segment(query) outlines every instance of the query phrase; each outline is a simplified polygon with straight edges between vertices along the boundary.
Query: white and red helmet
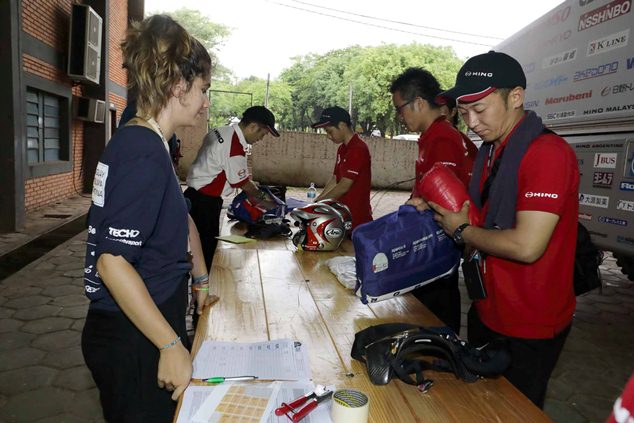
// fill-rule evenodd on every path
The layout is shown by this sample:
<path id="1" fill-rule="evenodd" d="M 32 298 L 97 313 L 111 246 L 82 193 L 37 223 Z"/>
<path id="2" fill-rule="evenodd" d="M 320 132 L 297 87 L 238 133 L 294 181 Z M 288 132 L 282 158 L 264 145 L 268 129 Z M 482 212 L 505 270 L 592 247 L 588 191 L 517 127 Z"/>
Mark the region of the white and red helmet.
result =
<path id="1" fill-rule="evenodd" d="M 327 204 L 331 206 L 337 210 L 341 213 L 346 231 L 349 232 L 352 228 L 352 215 L 348 207 L 344 204 L 333 199 L 325 199 L 318 202 L 320 203 Z"/>
<path id="2" fill-rule="evenodd" d="M 348 231 L 346 224 L 346 220 L 340 210 L 345 210 L 333 204 L 337 202 L 330 200 L 324 200 L 324 202 L 312 203 L 300 208 L 293 209 L 290 214 L 300 229 L 293 237 L 293 244 L 305 250 L 314 251 L 331 251 L 336 250 L 344 239 Z M 346 206 L 341 205 L 350 216 Z"/>

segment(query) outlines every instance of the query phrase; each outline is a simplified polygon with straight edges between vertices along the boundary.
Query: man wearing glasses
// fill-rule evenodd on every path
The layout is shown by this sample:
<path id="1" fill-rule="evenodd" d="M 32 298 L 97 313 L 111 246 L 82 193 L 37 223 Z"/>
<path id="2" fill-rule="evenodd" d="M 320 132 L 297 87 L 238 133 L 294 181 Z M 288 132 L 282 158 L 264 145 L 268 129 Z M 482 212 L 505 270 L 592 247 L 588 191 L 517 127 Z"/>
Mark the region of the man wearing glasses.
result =
<path id="1" fill-rule="evenodd" d="M 438 161 L 453 171 L 464 184 L 468 185 L 475 155 L 477 149 L 470 140 L 464 140 L 461 134 L 446 118 L 440 106 L 433 101 L 441 91 L 439 83 L 431 73 L 421 68 L 408 68 L 392 82 L 390 90 L 398 118 L 411 132 L 420 132 L 418 143 L 419 152 L 415 168 L 416 179 L 410 200 L 406 203 L 420 207 L 424 202 L 417 190 L 421 178 Z M 460 294 L 458 288 L 458 272 L 456 266 L 456 271 L 451 275 L 415 290 L 412 293 L 439 318 L 458 334 L 460 329 Z"/>
<path id="2" fill-rule="evenodd" d="M 271 199 L 253 183 L 248 172 L 246 152 L 248 146 L 256 143 L 269 134 L 279 138 L 279 134 L 275 127 L 275 118 L 272 112 L 262 106 L 252 106 L 245 111 L 240 122 L 212 129 L 206 136 L 188 173 L 187 182 L 188 187 L 184 194 L 192 203 L 190 214 L 199 230 L 203 252 L 207 268 L 211 269 L 212 260 L 216 248 L 220 225 L 220 215 L 224 197 L 231 195 L 236 188 L 243 189 L 253 203 L 262 203 L 264 208 L 269 209 L 275 206 Z"/>

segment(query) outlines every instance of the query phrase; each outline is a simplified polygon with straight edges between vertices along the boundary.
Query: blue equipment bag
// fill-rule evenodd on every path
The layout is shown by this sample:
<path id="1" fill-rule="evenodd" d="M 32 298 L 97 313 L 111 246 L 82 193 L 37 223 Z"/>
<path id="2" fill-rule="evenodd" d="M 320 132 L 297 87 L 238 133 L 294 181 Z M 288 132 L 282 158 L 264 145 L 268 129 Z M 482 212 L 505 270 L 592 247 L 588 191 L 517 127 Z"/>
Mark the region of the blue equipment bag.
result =
<path id="1" fill-rule="evenodd" d="M 286 206 L 284 202 L 274 195 L 268 186 L 262 185 L 258 188 L 268 195 L 276 205 L 274 209 L 265 210 L 251 203 L 248 198 L 246 192 L 242 191 L 237 195 L 234 198 L 228 209 L 227 214 L 229 218 L 242 221 L 248 224 L 263 223 L 280 223 L 283 219 L 286 213 Z"/>
<path id="2" fill-rule="evenodd" d="M 360 225 L 353 231 L 352 238 L 355 251 L 356 273 L 357 281 L 355 292 L 364 304 L 375 302 L 398 296 L 448 275 L 457 269 L 461 254 L 453 242 L 433 220 L 433 213 L 430 209 L 423 212 L 417 211 L 414 206 L 404 205 L 397 211 L 384 216 L 374 221 Z"/>

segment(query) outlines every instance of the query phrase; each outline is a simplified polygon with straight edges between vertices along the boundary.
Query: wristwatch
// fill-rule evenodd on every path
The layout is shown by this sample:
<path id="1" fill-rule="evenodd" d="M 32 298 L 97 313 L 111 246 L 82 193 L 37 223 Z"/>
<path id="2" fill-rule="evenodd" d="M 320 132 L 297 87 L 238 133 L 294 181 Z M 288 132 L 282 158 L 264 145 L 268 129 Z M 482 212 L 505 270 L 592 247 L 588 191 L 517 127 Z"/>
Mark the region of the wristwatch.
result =
<path id="1" fill-rule="evenodd" d="M 468 223 L 463 223 L 455 230 L 452 236 L 452 238 L 457 245 L 460 246 L 464 246 L 465 244 L 464 240 L 462 236 L 462 233 L 466 227 L 470 226 L 470 224 Z"/>

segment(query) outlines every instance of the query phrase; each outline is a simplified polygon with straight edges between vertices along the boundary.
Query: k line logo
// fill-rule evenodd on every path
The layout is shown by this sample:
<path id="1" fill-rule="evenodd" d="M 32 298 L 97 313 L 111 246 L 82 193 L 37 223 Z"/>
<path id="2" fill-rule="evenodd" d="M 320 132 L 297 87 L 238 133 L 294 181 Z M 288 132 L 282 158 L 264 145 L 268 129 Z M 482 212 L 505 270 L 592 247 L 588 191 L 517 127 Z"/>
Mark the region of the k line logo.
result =
<path id="1" fill-rule="evenodd" d="M 616 168 L 617 159 L 618 153 L 595 153 L 593 167 L 596 168 L 612 168 L 612 169 Z"/>
<path id="2" fill-rule="evenodd" d="M 592 41 L 588 44 L 587 51 L 587 56 L 591 56 L 603 53 L 619 48 L 626 46 L 628 44 L 630 29 L 629 29 L 612 34 L 597 40 Z"/>

